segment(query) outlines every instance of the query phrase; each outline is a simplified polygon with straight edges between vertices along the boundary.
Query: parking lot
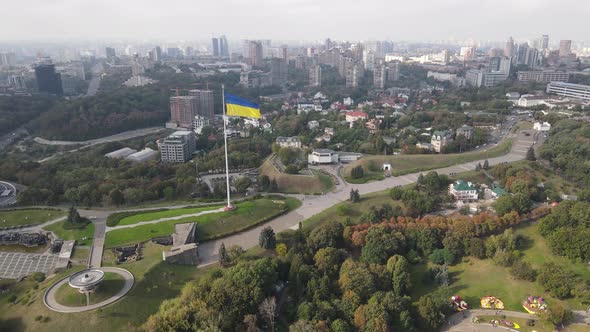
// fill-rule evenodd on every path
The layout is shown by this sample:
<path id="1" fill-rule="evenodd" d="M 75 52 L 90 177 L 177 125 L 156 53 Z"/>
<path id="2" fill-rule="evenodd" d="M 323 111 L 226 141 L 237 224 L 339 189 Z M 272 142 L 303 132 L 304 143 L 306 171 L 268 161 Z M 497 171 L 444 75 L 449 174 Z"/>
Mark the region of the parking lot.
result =
<path id="1" fill-rule="evenodd" d="M 46 274 L 53 272 L 56 263 L 58 259 L 57 255 L 8 252 L 0 252 L 0 278 L 9 279 L 19 279 L 32 273 L 37 272 L 42 272 Z"/>

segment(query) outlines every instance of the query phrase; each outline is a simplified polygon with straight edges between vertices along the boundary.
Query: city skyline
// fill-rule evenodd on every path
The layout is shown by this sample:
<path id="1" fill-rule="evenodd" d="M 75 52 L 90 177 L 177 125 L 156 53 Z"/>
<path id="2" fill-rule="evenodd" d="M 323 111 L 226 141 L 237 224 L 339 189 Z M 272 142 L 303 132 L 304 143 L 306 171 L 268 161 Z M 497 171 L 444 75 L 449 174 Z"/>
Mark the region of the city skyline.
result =
<path id="1" fill-rule="evenodd" d="M 562 39 L 582 40 L 586 38 L 581 27 L 583 20 L 590 15 L 590 3 L 565 0 L 557 8 L 552 2 L 544 0 L 488 1 L 447 0 L 397 4 L 382 0 L 370 0 L 362 2 L 326 0 L 317 1 L 305 0 L 225 0 L 204 3 L 179 0 L 169 3 L 150 1 L 126 1 L 122 3 L 110 0 L 100 2 L 65 0 L 55 1 L 26 0 L 19 2 L 11 2 L 4 5 L 5 12 L 11 13 L 0 24 L 0 41 L 63 40 L 86 40 L 91 41 L 111 39 L 138 40 L 203 40 L 223 34 L 235 39 L 251 39 L 264 38 L 288 40 L 316 40 L 326 37 L 343 40 L 387 39 L 392 40 L 450 40 L 454 39 L 503 40 L 512 34 L 524 38 L 533 38 L 540 34 L 549 34 L 553 40 Z M 535 17 L 525 23 L 523 18 Z"/>

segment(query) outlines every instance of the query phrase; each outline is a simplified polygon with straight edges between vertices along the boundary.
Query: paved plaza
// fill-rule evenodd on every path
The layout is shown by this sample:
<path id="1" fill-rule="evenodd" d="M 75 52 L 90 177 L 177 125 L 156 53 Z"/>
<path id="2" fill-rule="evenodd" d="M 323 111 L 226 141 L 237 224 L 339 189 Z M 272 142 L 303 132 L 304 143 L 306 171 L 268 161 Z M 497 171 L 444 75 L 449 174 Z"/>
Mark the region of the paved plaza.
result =
<path id="1" fill-rule="evenodd" d="M 27 253 L 7 252 L 0 252 L 0 278 L 9 279 L 19 279 L 35 272 L 42 272 L 46 274 L 52 273 L 59 258 L 57 255 Z"/>

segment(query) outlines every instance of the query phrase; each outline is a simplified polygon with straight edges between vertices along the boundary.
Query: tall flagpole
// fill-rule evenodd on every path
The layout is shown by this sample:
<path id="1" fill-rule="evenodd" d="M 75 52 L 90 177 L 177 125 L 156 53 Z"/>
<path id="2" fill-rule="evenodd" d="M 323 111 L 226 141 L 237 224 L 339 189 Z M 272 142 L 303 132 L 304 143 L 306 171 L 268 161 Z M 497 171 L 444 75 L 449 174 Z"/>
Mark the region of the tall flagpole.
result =
<path id="1" fill-rule="evenodd" d="M 222 84 L 222 98 L 223 116 L 224 138 L 225 159 L 226 177 L 227 204 L 224 210 L 233 210 L 234 207 L 231 205 L 230 194 L 229 168 L 228 163 L 228 147 L 227 143 L 226 120 L 226 109 L 224 89 L 224 84 Z"/>

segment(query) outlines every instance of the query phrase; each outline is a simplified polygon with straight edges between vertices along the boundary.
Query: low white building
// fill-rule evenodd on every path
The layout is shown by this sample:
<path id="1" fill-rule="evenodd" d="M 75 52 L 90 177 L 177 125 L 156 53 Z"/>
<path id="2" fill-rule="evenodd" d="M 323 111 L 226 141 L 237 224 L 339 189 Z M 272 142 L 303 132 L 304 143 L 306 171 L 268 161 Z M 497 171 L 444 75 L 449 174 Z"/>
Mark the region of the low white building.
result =
<path id="1" fill-rule="evenodd" d="M 359 153 L 347 152 L 338 152 L 328 149 L 314 149 L 311 154 L 308 154 L 308 164 L 332 164 L 340 162 L 349 162 L 357 160 L 363 155 Z"/>
<path id="2" fill-rule="evenodd" d="M 343 105 L 348 106 L 352 106 L 354 104 L 354 100 L 352 98 L 348 97 L 347 97 L 343 99 Z"/>
<path id="3" fill-rule="evenodd" d="M 368 119 L 368 115 L 366 112 L 362 111 L 352 111 L 346 113 L 346 122 L 351 123 L 355 122 L 359 120 L 366 120 Z"/>
<path id="4" fill-rule="evenodd" d="M 276 140 L 276 144 L 277 144 L 282 148 L 301 148 L 302 144 L 300 138 L 295 136 L 291 137 L 286 137 L 278 136 Z"/>
<path id="5" fill-rule="evenodd" d="M 311 130 L 319 127 L 319 125 L 320 125 L 318 121 L 314 120 L 307 122 L 307 127 Z"/>
<path id="6" fill-rule="evenodd" d="M 328 149 L 314 149 L 311 154 L 308 155 L 308 164 L 331 164 L 339 162 L 339 157 L 338 153 L 332 150 Z"/>
<path id="7" fill-rule="evenodd" d="M 549 131 L 551 128 L 551 124 L 547 122 L 535 122 L 533 126 L 533 129 L 539 131 Z"/>
<path id="8" fill-rule="evenodd" d="M 457 180 L 457 181 L 449 185 L 449 194 L 453 196 L 457 201 L 465 202 L 474 201 L 478 200 L 479 195 L 478 194 L 478 189 L 471 182 L 467 182 L 463 180 Z"/>

